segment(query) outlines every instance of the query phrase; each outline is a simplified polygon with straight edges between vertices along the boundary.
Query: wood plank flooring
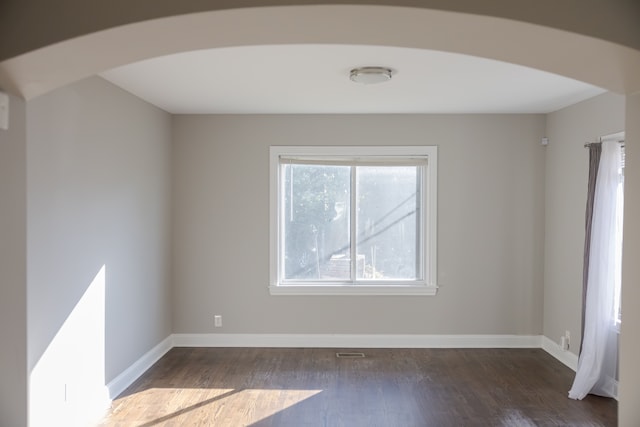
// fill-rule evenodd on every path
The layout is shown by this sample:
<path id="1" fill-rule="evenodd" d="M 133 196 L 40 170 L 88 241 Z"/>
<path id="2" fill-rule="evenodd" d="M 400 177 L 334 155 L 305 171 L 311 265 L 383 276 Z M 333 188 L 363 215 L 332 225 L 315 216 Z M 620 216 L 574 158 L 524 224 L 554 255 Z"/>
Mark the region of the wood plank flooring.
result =
<path id="1" fill-rule="evenodd" d="M 216 348 L 174 348 L 113 402 L 112 409 L 101 426 L 270 426 L 389 427 L 436 426 L 615 426 L 617 422 L 617 404 L 615 400 L 589 396 L 584 401 L 573 401 L 566 396 L 575 374 L 541 349 L 348 349 L 365 353 L 366 358 L 336 358 L 336 349 Z"/>

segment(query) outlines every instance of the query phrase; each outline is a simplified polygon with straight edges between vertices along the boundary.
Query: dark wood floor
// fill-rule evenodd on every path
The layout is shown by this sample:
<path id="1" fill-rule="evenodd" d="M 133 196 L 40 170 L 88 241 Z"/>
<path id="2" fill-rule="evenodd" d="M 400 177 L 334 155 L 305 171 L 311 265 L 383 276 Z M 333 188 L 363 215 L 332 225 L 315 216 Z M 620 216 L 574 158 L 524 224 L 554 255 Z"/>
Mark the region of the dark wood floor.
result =
<path id="1" fill-rule="evenodd" d="M 403 426 L 615 426 L 617 422 L 617 401 L 591 396 L 582 401 L 569 400 L 566 395 L 575 374 L 541 349 L 364 349 L 365 359 L 338 359 L 334 349 L 174 348 L 113 402 L 112 409 L 102 426 L 150 426 L 165 425 L 188 426 L 350 426 Z"/>

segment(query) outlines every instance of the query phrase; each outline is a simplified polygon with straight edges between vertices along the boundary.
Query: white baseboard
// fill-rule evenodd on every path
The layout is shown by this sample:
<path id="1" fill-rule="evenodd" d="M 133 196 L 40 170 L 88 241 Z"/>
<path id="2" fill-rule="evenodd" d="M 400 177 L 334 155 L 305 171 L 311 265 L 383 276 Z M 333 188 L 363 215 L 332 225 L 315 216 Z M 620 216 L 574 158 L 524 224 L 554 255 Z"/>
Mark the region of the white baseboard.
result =
<path id="1" fill-rule="evenodd" d="M 173 334 L 173 343 L 174 347 L 305 347 L 328 348 L 541 348 L 541 336 L 499 335 L 373 335 L 339 334 Z"/>
<path id="2" fill-rule="evenodd" d="M 571 352 L 561 349 L 560 345 L 545 336 L 542 336 L 542 347 L 545 351 L 568 367 L 575 371 L 577 370 L 578 362 L 578 356 Z"/>
<path id="3" fill-rule="evenodd" d="M 146 353 L 124 371 L 106 385 L 111 401 L 120 394 L 172 348 L 174 347 L 173 342 L 173 336 L 170 336 L 165 339 Z"/>
<path id="4" fill-rule="evenodd" d="M 568 351 L 562 350 L 561 346 L 557 343 L 545 336 L 542 336 L 542 349 L 574 371 L 577 371 L 579 357 L 573 353 Z M 613 397 L 614 399 L 618 400 L 618 381 L 613 381 L 611 386 Z"/>
<path id="5" fill-rule="evenodd" d="M 573 353 L 561 350 L 557 344 L 545 336 L 537 335 L 369 335 L 347 334 L 173 334 L 149 351 L 114 379 L 107 384 L 109 398 L 113 399 L 120 394 L 173 347 L 280 347 L 348 348 L 541 348 L 567 366 L 575 371 L 577 367 L 578 357 Z"/>

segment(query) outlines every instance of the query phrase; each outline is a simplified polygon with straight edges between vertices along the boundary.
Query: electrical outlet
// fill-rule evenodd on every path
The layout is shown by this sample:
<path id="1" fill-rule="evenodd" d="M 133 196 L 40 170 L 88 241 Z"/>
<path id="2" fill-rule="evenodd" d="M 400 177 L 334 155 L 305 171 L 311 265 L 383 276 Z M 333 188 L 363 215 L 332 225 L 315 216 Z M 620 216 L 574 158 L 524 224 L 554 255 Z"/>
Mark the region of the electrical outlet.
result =
<path id="1" fill-rule="evenodd" d="M 220 315 L 214 315 L 214 326 L 217 327 L 222 327 L 222 316 Z"/>
<path id="2" fill-rule="evenodd" d="M 569 350 L 570 346 L 570 331 L 568 330 L 565 331 L 566 345 L 566 350 Z"/>

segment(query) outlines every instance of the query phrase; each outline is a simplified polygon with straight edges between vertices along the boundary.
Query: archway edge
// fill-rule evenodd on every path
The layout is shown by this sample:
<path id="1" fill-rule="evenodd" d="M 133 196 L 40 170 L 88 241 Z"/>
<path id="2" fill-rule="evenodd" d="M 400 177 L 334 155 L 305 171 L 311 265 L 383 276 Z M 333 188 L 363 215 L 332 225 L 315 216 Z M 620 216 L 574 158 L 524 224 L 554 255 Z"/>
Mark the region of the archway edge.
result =
<path id="1" fill-rule="evenodd" d="M 628 94 L 640 91 L 640 51 L 604 40 L 530 23 L 495 17 L 421 8 L 360 5 L 308 5 L 304 6 L 276 6 L 208 11 L 138 22 L 76 37 L 11 58 L 0 63 L 0 87 L 28 100 L 70 83 L 117 66 L 153 57 L 193 50 L 224 47 L 273 44 L 298 44 L 302 43 L 378 45 L 440 50 L 494 59 L 535 68 L 583 81 L 619 93 Z"/>

